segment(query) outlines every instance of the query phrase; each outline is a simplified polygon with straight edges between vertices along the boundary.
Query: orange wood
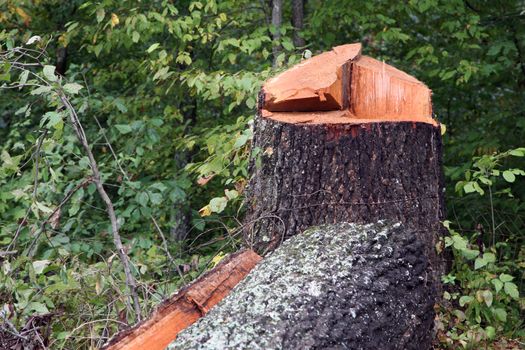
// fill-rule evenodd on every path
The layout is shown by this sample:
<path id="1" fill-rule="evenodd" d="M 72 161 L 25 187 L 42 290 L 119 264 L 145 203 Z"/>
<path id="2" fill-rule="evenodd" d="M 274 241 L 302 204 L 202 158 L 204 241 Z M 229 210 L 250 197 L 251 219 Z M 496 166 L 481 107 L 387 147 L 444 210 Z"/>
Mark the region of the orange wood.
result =
<path id="1" fill-rule="evenodd" d="M 435 119 L 429 117 L 396 116 L 396 118 L 388 117 L 371 117 L 367 118 L 361 117 L 357 117 L 348 110 L 301 112 L 271 112 L 263 109 L 261 114 L 263 117 L 286 123 L 303 124 L 361 124 L 381 122 L 389 122 L 393 121 L 400 122 L 421 122 L 431 124 L 437 127 L 438 123 Z"/>
<path id="2" fill-rule="evenodd" d="M 163 350 L 175 339 L 178 333 L 195 322 L 226 296 L 256 265 L 262 258 L 251 250 L 243 250 L 225 259 L 210 271 L 160 305 L 148 319 L 114 337 L 103 349 L 110 350 Z"/>
<path id="3" fill-rule="evenodd" d="M 385 63 L 369 57 L 364 56 L 353 63 L 352 70 L 351 93 L 350 110 L 357 118 L 383 118 L 389 120 L 394 120 L 410 118 L 426 118 L 431 117 L 432 110 L 431 103 L 431 91 L 427 86 L 411 76 Z"/>
<path id="4" fill-rule="evenodd" d="M 361 44 L 349 44 L 335 47 L 330 51 L 321 54 L 308 59 L 267 81 L 263 87 L 265 94 L 264 108 L 270 111 L 312 111 L 341 109 L 346 108 L 345 102 L 345 92 L 349 87 L 344 83 L 350 72 L 350 62 L 361 54 Z"/>
<path id="5" fill-rule="evenodd" d="M 261 113 L 263 117 L 274 119 L 282 122 L 311 124 L 328 123 L 346 123 L 353 124 L 375 122 L 400 121 L 425 122 L 435 125 L 439 124 L 432 117 L 431 90 L 424 84 L 413 77 L 385 63 L 366 56 L 361 56 L 361 44 L 349 44 L 336 47 L 330 51 L 310 58 L 269 80 L 262 86 L 264 99 Z"/>

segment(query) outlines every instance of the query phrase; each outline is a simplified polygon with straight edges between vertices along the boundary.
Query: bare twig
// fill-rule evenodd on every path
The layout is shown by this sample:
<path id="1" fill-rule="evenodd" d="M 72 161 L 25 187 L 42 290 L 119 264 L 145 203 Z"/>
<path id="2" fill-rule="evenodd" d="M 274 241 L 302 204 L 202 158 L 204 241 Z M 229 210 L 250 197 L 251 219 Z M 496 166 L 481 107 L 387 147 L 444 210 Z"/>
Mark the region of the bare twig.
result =
<path id="1" fill-rule="evenodd" d="M 137 288 L 136 281 L 131 271 L 129 258 L 124 248 L 119 232 L 119 226 L 113 204 L 106 191 L 103 185 L 103 181 L 101 177 L 97 162 L 92 152 L 88 142 L 83 128 L 75 109 L 70 102 L 64 93 L 60 90 L 59 97 L 63 105 L 68 111 L 73 128 L 88 158 L 93 175 L 93 180 L 99 194 L 106 206 L 107 211 L 111 224 L 114 242 L 120 259 L 123 265 L 124 271 L 126 278 L 126 284 L 129 289 L 137 320 L 141 320 L 141 309 L 137 292 Z"/>

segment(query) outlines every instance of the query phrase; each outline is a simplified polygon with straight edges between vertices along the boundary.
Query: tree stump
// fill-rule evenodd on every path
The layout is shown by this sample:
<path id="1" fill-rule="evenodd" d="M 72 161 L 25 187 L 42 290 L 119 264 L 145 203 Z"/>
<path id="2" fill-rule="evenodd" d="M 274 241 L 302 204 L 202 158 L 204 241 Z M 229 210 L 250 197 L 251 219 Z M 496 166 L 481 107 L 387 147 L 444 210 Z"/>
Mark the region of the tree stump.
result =
<path id="1" fill-rule="evenodd" d="M 428 272 L 437 284 L 443 269 L 442 259 L 436 252 L 436 245 L 442 232 L 441 222 L 444 218 L 442 167 L 442 143 L 439 123 L 432 118 L 431 91 L 421 82 L 396 68 L 361 54 L 361 44 L 352 44 L 336 47 L 331 51 L 306 60 L 265 83 L 259 95 L 259 106 L 254 125 L 253 158 L 251 165 L 252 176 L 247 193 L 246 238 L 254 248 L 263 253 L 273 250 L 286 239 L 314 225 L 348 222 L 367 223 L 383 219 L 393 222 L 400 222 L 409 227 L 425 246 L 425 254 L 430 261 Z"/>
<path id="2" fill-rule="evenodd" d="M 178 339 L 167 348 L 185 350 L 193 349 L 210 350 L 243 349 L 310 349 L 415 350 L 430 349 L 434 319 L 433 309 L 436 292 L 426 273 L 428 262 L 424 253 L 424 246 L 413 232 L 399 224 L 379 223 L 363 225 L 344 223 L 313 228 L 288 240 L 254 268 L 247 277 L 236 286 L 232 293 L 200 320 L 179 334 Z"/>

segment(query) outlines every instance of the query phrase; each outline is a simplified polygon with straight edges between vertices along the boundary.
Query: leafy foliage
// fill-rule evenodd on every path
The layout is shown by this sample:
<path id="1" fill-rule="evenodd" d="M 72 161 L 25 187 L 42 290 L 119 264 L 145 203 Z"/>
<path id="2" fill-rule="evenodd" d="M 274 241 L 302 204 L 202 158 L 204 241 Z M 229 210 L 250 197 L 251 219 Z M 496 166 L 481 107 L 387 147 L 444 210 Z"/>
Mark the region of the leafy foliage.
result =
<path id="1" fill-rule="evenodd" d="M 281 45 L 277 70 L 299 61 L 304 48 L 293 47 L 291 23 L 286 19 L 281 28 L 271 28 L 271 3 L 241 0 L 209 1 L 128 0 L 72 1 L 42 0 L 38 1 L 0 0 L 0 139 L 0 282 L 1 318 L 21 329 L 32 316 L 52 313 L 51 347 L 96 347 L 126 323 L 135 322 L 124 284 L 124 272 L 113 245 L 107 213 L 92 181 L 90 163 L 77 140 L 66 110 L 61 109 L 55 91 L 60 89 L 77 111 L 119 220 L 120 232 L 139 284 L 143 312 L 239 244 L 239 223 L 252 132 L 250 126 L 260 84 L 272 74 L 272 46 Z M 455 254 L 455 266 L 448 278 L 458 289 L 449 291 L 450 307 L 442 316 L 455 320 L 448 337 L 455 344 L 500 337 L 523 337 L 523 325 L 513 321 L 523 318 L 523 301 L 514 296 L 523 294 L 525 191 L 523 185 L 525 120 L 523 106 L 525 79 L 525 27 L 522 1 L 425 0 L 369 2 L 340 0 L 326 1 L 306 1 L 305 26 L 300 34 L 306 40 L 309 55 L 343 43 L 362 41 L 368 55 L 384 59 L 424 81 L 433 89 L 435 116 L 448 127 L 444 136 L 449 218 L 458 227 L 446 241 Z M 20 65 L 36 61 L 20 55 L 20 49 L 32 50 L 40 65 Z M 271 41 L 275 29 L 281 32 L 280 42 Z M 284 19 L 291 18 L 289 3 L 284 7 Z"/>

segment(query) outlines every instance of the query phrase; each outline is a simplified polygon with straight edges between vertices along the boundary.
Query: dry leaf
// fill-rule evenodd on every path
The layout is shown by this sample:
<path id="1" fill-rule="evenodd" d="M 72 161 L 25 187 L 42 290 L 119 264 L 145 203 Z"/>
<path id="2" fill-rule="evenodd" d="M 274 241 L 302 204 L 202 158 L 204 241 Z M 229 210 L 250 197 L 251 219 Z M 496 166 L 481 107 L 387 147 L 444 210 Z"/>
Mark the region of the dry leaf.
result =
<path id="1" fill-rule="evenodd" d="M 207 184 L 215 175 L 216 174 L 211 174 L 213 175 L 210 175 L 198 178 L 197 183 L 199 186 L 203 186 Z"/>
<path id="2" fill-rule="evenodd" d="M 228 254 L 225 254 L 221 251 L 211 260 L 212 267 L 214 267 Z"/>
<path id="3" fill-rule="evenodd" d="M 61 214 L 61 210 L 59 207 L 51 217 L 50 216 L 49 223 L 52 229 L 56 229 L 59 227 Z"/>
<path id="4" fill-rule="evenodd" d="M 119 24 L 119 17 L 114 13 L 112 13 L 111 18 L 111 24 L 112 28 Z"/>
<path id="5" fill-rule="evenodd" d="M 199 214 L 201 217 L 205 217 L 211 215 L 212 212 L 210 207 L 211 206 L 207 205 L 206 206 L 202 208 L 199 210 Z"/>

